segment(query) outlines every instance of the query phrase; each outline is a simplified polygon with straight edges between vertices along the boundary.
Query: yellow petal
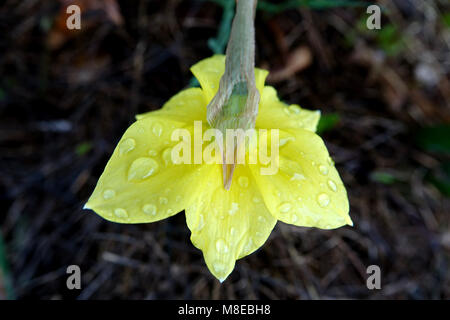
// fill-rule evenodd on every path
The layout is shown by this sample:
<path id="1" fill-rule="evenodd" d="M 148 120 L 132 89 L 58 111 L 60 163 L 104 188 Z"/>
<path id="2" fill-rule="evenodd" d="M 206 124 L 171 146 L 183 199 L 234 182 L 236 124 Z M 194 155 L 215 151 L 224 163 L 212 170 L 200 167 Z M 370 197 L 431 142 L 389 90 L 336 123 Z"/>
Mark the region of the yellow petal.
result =
<path id="1" fill-rule="evenodd" d="M 190 68 L 192 72 L 199 82 L 204 92 L 206 99 L 207 103 L 209 103 L 217 92 L 219 87 L 220 79 L 223 74 L 225 70 L 225 55 L 215 55 L 199 62 Z M 268 71 L 256 68 L 255 69 L 255 84 L 261 95 L 264 85 L 265 79 L 268 75 Z"/>
<path id="2" fill-rule="evenodd" d="M 157 221 L 173 215 L 181 211 L 187 206 L 191 181 L 196 175 L 195 165 L 176 165 L 171 162 L 171 147 L 179 142 L 171 141 L 171 132 L 185 124 L 174 120 L 156 118 L 150 115 L 136 122 L 129 127 L 121 139 L 100 178 L 94 191 L 85 207 L 91 209 L 104 218 L 111 221 L 123 223 L 140 223 Z"/>
<path id="3" fill-rule="evenodd" d="M 203 251 L 204 258 L 209 269 L 215 277 L 222 281 L 232 272 L 236 260 L 250 254 L 263 245 L 274 227 L 276 220 L 268 211 L 256 186 L 248 167 L 237 164 L 230 190 L 226 191 L 223 186 L 222 179 L 222 169 L 220 165 L 203 165 L 202 173 L 194 184 L 203 186 L 195 192 L 191 204 L 186 210 L 186 220 L 191 232 L 191 240 L 196 247 Z"/>
<path id="4" fill-rule="evenodd" d="M 348 224 L 352 226 L 352 222 L 348 214 L 349 206 L 346 190 L 321 138 L 311 131 L 300 129 L 280 130 L 280 140 L 285 139 L 286 143 L 280 147 L 279 170 L 275 175 L 261 175 L 261 166 L 250 166 L 264 199 L 266 205 L 274 217 L 286 223 L 293 224 L 298 226 L 315 227 L 323 229 L 333 229 Z"/>
<path id="5" fill-rule="evenodd" d="M 164 118 L 185 122 L 192 125 L 195 120 L 206 120 L 206 101 L 203 92 L 200 88 L 189 88 L 178 93 L 165 103 L 161 109 L 154 111 L 152 111 L 142 114 L 136 116 L 137 120 L 139 120 L 149 116 Z"/>
<path id="6" fill-rule="evenodd" d="M 300 108 L 299 106 L 294 104 L 289 106 L 279 100 L 276 91 L 273 87 L 266 86 L 262 91 L 258 115 L 256 122 L 256 128 L 274 128 L 279 129 L 300 128 L 315 132 L 320 118 L 320 111 L 312 111 Z"/>

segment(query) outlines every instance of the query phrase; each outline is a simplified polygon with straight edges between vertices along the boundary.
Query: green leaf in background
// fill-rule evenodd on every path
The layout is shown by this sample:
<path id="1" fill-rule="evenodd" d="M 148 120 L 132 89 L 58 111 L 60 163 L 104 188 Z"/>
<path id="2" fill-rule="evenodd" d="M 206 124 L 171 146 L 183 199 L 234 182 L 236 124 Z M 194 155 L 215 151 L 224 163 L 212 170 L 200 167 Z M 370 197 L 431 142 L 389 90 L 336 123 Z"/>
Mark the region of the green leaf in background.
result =
<path id="1" fill-rule="evenodd" d="M 77 155 L 81 156 L 89 152 L 92 148 L 92 143 L 88 142 L 84 142 L 77 145 L 77 146 L 75 151 Z"/>
<path id="2" fill-rule="evenodd" d="M 430 152 L 434 152 L 446 154 L 450 154 L 450 125 L 443 124 L 441 125 L 433 126 L 420 129 L 417 135 L 416 140 L 418 146 L 426 151 Z"/>
<path id="3" fill-rule="evenodd" d="M 375 171 L 371 173 L 370 178 L 372 181 L 388 185 L 390 185 L 398 181 L 396 177 L 393 175 L 387 172 L 381 171 Z"/>
<path id="4" fill-rule="evenodd" d="M 386 54 L 390 56 L 394 56 L 400 53 L 404 48 L 404 41 L 396 26 L 392 24 L 388 24 L 383 26 L 377 33 L 377 39 L 378 45 Z"/>
<path id="5" fill-rule="evenodd" d="M 445 26 L 450 28 L 450 12 L 443 14 L 442 17 L 442 21 Z"/>
<path id="6" fill-rule="evenodd" d="M 320 134 L 326 131 L 328 131 L 332 129 L 338 124 L 340 120 L 340 116 L 336 113 L 332 113 L 330 114 L 322 115 L 320 118 L 317 128 L 317 133 Z"/>
<path id="7" fill-rule="evenodd" d="M 214 54 L 224 54 L 228 40 L 230 35 L 232 22 L 234 15 L 235 1 L 223 0 L 208 0 L 223 7 L 223 12 L 221 20 L 217 34 L 215 38 L 208 39 L 208 46 Z M 191 77 L 188 87 L 199 87 L 199 82 L 195 77 Z"/>
<path id="8" fill-rule="evenodd" d="M 208 45 L 211 50 L 216 54 L 224 54 L 226 46 L 230 35 L 232 22 L 234 17 L 235 1 L 223 0 L 211 0 L 214 2 L 222 6 L 223 8 L 223 13 L 221 21 L 219 27 L 217 35 L 215 38 L 210 38 L 208 41 Z"/>

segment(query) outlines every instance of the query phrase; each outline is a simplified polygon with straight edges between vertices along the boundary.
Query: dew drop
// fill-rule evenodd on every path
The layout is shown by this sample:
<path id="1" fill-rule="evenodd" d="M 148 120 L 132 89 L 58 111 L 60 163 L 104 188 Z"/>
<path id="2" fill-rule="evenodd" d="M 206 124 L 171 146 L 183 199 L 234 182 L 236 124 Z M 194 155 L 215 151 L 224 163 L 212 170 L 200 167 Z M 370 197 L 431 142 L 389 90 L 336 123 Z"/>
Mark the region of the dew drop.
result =
<path id="1" fill-rule="evenodd" d="M 159 203 L 164 205 L 165 204 L 169 203 L 168 202 L 168 199 L 165 197 L 160 197 L 159 199 Z"/>
<path id="2" fill-rule="evenodd" d="M 129 152 L 135 148 L 136 144 L 135 140 L 131 138 L 127 138 L 120 143 L 119 148 L 119 154 L 121 155 L 125 154 Z"/>
<path id="3" fill-rule="evenodd" d="M 172 209 L 168 209 L 167 212 L 167 214 L 172 214 L 173 212 L 173 210 Z"/>
<path id="4" fill-rule="evenodd" d="M 290 180 L 293 181 L 297 181 L 306 180 L 306 177 L 302 174 L 298 173 L 294 173 L 294 175 L 292 176 Z"/>
<path id="5" fill-rule="evenodd" d="M 181 201 L 182 197 L 183 196 L 177 195 L 175 199 L 176 203 L 177 202 Z"/>
<path id="6" fill-rule="evenodd" d="M 260 198 L 256 196 L 252 198 L 253 203 L 261 203 L 261 198 Z"/>
<path id="7" fill-rule="evenodd" d="M 245 176 L 240 176 L 238 179 L 238 184 L 243 188 L 247 188 L 249 184 L 249 179 Z"/>
<path id="8" fill-rule="evenodd" d="M 198 231 L 202 230 L 205 224 L 204 219 L 204 217 L 201 213 L 199 216 L 199 221 L 197 227 L 196 226 L 197 231 Z"/>
<path id="9" fill-rule="evenodd" d="M 333 191 L 335 192 L 337 191 L 337 187 L 336 183 L 332 180 L 330 178 L 327 183 L 329 188 Z"/>
<path id="10" fill-rule="evenodd" d="M 258 216 L 258 218 L 257 218 L 259 223 L 262 224 L 266 223 L 267 219 L 262 216 Z"/>
<path id="11" fill-rule="evenodd" d="M 229 250 L 229 248 L 227 244 L 224 239 L 219 239 L 218 241 L 217 239 L 215 246 L 216 246 L 216 250 L 220 253 L 227 253 Z"/>
<path id="12" fill-rule="evenodd" d="M 157 154 L 158 154 L 156 150 L 152 149 L 151 148 L 148 152 L 148 156 L 149 155 L 153 157 L 157 156 Z"/>
<path id="13" fill-rule="evenodd" d="M 165 164 L 168 165 L 172 163 L 172 157 L 171 152 L 172 154 L 172 148 L 167 148 L 163 151 L 162 156 L 163 159 Z"/>
<path id="14" fill-rule="evenodd" d="M 224 272 L 226 268 L 224 264 L 220 262 L 214 262 L 213 265 L 213 267 L 216 273 L 222 273 Z"/>
<path id="15" fill-rule="evenodd" d="M 238 203 L 233 202 L 231 208 L 228 212 L 230 215 L 233 215 L 238 211 L 239 207 Z"/>
<path id="16" fill-rule="evenodd" d="M 281 138 L 279 141 L 279 147 L 283 147 L 285 145 L 290 141 L 295 141 L 294 137 L 288 137 L 286 138 Z"/>
<path id="17" fill-rule="evenodd" d="M 284 202 L 286 203 L 282 203 L 279 207 L 279 211 L 282 213 L 286 213 L 290 211 L 292 207 L 290 203 L 288 202 Z"/>
<path id="18" fill-rule="evenodd" d="M 233 227 L 230 229 L 230 235 L 233 239 L 234 238 L 237 236 L 237 229 Z"/>
<path id="19" fill-rule="evenodd" d="M 250 238 L 247 242 L 243 249 L 243 252 L 247 254 L 252 250 L 254 245 L 253 242 L 252 238 Z"/>
<path id="20" fill-rule="evenodd" d="M 114 214 L 119 218 L 128 218 L 128 214 L 126 210 L 122 208 L 117 208 L 114 210 Z"/>
<path id="21" fill-rule="evenodd" d="M 111 189 L 108 189 L 103 192 L 103 198 L 106 200 L 110 199 L 114 197 L 115 197 L 116 193 L 115 191 Z"/>
<path id="22" fill-rule="evenodd" d="M 159 122 L 155 122 L 152 127 L 152 131 L 154 135 L 160 137 L 163 131 L 163 127 L 162 126 Z"/>
<path id="23" fill-rule="evenodd" d="M 325 165 L 320 165 L 319 168 L 320 173 L 324 175 L 327 175 L 328 173 L 328 167 L 324 166 Z"/>
<path id="24" fill-rule="evenodd" d="M 157 211 L 157 207 L 155 205 L 151 204 L 145 204 L 142 209 L 144 213 L 154 216 L 155 216 Z"/>
<path id="25" fill-rule="evenodd" d="M 158 170 L 159 166 L 156 160 L 146 157 L 142 157 L 137 159 L 131 164 L 128 174 L 128 179 L 129 181 L 134 180 L 141 180 L 147 178 L 152 175 Z"/>
<path id="26" fill-rule="evenodd" d="M 296 214 L 292 214 L 291 219 L 291 223 L 296 223 L 298 220 L 298 216 Z"/>
<path id="27" fill-rule="evenodd" d="M 330 201 L 330 199 L 328 195 L 324 193 L 322 193 L 318 195 L 317 199 L 318 203 L 321 207 L 325 207 L 329 205 Z"/>
<path id="28" fill-rule="evenodd" d="M 290 113 L 295 114 L 299 114 L 301 111 L 300 107 L 296 105 L 292 105 L 288 107 L 288 108 L 290 112 Z"/>

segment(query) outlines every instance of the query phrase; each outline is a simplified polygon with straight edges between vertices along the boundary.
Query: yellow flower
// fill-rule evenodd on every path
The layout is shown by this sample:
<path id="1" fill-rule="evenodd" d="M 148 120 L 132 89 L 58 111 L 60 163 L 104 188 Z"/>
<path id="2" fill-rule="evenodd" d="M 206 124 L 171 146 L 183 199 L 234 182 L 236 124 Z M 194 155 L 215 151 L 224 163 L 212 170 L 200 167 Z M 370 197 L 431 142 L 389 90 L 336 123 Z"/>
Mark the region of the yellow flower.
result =
<path id="1" fill-rule="evenodd" d="M 195 120 L 200 120 L 204 129 L 209 128 L 206 118 L 206 106 L 218 90 L 220 78 L 224 71 L 225 57 L 217 55 L 201 61 L 191 68 L 202 88 L 192 88 L 184 90 L 172 97 L 161 109 L 137 116 L 138 120 L 129 127 L 118 144 L 85 208 L 91 209 L 107 220 L 122 223 L 146 223 L 161 220 L 185 210 L 187 224 L 191 232 L 191 242 L 202 251 L 209 269 L 221 282 L 231 273 L 237 260 L 250 254 L 262 246 L 269 236 L 277 221 L 300 226 L 330 229 L 353 224 L 348 214 L 349 206 L 345 188 L 321 138 L 314 133 L 321 113 L 302 109 L 296 105 L 288 106 L 278 99 L 275 89 L 264 85 L 267 71 L 255 69 L 256 84 L 261 96 L 255 129 L 279 129 L 280 140 L 279 161 L 279 172 L 274 175 L 260 175 L 261 164 L 237 164 L 230 190 L 224 190 L 221 164 L 174 164 L 171 160 L 171 148 L 178 143 L 171 140 L 171 133 L 178 128 L 183 128 L 192 133 Z"/>

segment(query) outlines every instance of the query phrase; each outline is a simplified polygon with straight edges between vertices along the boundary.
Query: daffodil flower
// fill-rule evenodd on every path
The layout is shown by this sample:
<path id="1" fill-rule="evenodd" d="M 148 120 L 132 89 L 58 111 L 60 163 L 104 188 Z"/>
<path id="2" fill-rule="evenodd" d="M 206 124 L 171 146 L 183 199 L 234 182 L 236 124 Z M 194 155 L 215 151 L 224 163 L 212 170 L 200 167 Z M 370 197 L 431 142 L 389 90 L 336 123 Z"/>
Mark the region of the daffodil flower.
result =
<path id="1" fill-rule="evenodd" d="M 170 99 L 161 109 L 136 116 L 137 120 L 128 128 L 118 144 L 85 208 L 91 209 L 107 220 L 120 223 L 145 223 L 158 221 L 174 215 L 184 210 L 193 244 L 202 251 L 207 265 L 214 276 L 223 281 L 233 270 L 237 259 L 243 258 L 261 247 L 268 238 L 278 220 L 297 226 L 331 229 L 353 224 L 348 214 L 349 206 L 345 188 L 322 140 L 315 132 L 321 112 L 305 110 L 296 105 L 287 105 L 280 101 L 274 88 L 264 84 L 268 71 L 255 69 L 256 86 L 261 95 L 255 129 L 278 129 L 280 138 L 279 169 L 275 175 L 261 175 L 261 163 L 236 165 L 230 189 L 226 190 L 223 185 L 221 164 L 176 164 L 171 161 L 171 150 L 178 143 L 170 138 L 174 130 L 182 128 L 192 131 L 194 121 L 201 121 L 205 130 L 210 127 L 206 119 L 206 107 L 218 90 L 220 80 L 225 68 L 225 56 L 217 55 L 199 62 L 190 68 L 202 87 L 183 90 Z"/>

